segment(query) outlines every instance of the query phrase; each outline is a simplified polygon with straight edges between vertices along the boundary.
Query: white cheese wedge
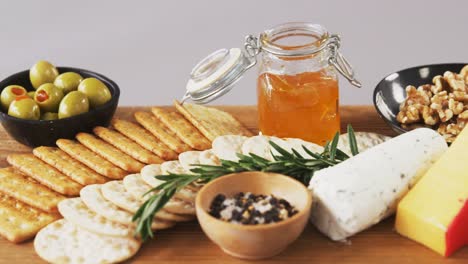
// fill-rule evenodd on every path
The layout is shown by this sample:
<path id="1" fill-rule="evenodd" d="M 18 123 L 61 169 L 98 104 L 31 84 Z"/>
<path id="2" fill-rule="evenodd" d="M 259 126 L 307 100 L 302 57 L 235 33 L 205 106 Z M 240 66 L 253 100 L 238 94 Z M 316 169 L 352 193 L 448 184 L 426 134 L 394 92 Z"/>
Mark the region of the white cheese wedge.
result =
<path id="1" fill-rule="evenodd" d="M 448 148 L 444 138 L 434 131 L 426 128 L 420 128 L 391 139 L 349 159 L 335 166 L 316 172 L 310 182 L 309 188 L 313 193 L 313 207 L 311 213 L 311 222 L 324 234 L 333 240 L 342 240 L 368 228 L 395 212 L 397 203 L 424 173 L 442 154 Z"/>

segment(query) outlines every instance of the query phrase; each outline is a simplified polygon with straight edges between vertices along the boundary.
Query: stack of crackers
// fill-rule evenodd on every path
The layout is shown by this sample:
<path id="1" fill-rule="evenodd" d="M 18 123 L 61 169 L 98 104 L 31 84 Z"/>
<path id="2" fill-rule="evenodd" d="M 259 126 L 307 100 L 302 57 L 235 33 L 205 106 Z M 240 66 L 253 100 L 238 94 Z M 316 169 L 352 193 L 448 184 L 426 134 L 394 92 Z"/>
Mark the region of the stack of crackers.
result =
<path id="1" fill-rule="evenodd" d="M 35 245 L 39 255 L 48 260 L 54 259 L 48 250 L 54 245 L 59 248 L 63 241 L 43 243 L 45 238 L 50 239 L 55 234 L 71 232 L 78 235 L 72 238 L 81 241 L 98 236 L 104 245 L 106 241 L 110 244 L 128 245 L 127 252 L 136 252 L 140 243 L 133 238 L 134 224 L 131 220 L 132 216 L 145 200 L 143 194 L 160 183 L 152 176 L 174 172 L 186 171 L 193 163 L 190 152 L 203 153 L 196 156 L 208 163 L 217 164 L 216 158 L 210 153 L 211 143 L 216 137 L 227 134 L 251 135 L 252 134 L 228 113 L 212 108 L 188 104 L 181 105 L 176 102 L 177 112 L 155 107 L 149 112 L 139 112 L 133 113 L 137 122 L 115 119 L 112 123 L 113 128 L 97 127 L 93 130 L 94 134 L 80 133 L 76 136 L 76 140 L 62 139 L 57 141 L 57 147 L 39 147 L 34 149 L 32 154 L 15 154 L 8 156 L 7 160 L 11 167 L 0 169 L 0 234 L 9 240 L 16 243 L 29 239 L 45 226 L 56 221 L 43 230 L 44 234 L 36 238 Z M 153 230 L 172 227 L 176 222 L 192 220 L 195 212 L 193 203 L 198 186 L 189 186 L 172 199 L 156 216 L 153 225 Z M 122 254 L 118 259 L 124 259 Z"/>
<path id="2" fill-rule="evenodd" d="M 127 175 L 121 180 L 115 180 L 102 183 L 88 185 L 80 190 L 80 198 L 69 198 L 58 202 L 58 210 L 64 218 L 48 225 L 37 234 L 34 244 L 37 253 L 44 259 L 53 263 L 111 263 L 125 260 L 135 254 L 141 246 L 141 242 L 133 236 L 136 228 L 131 218 L 148 197 L 154 194 L 152 189 L 164 182 L 161 177 L 156 178 L 155 175 L 190 174 L 194 164 L 215 165 L 220 165 L 222 160 L 237 162 L 239 158 L 238 153 L 249 155 L 253 153 L 267 160 L 274 160 L 272 154 L 274 152 L 269 141 L 273 141 L 288 151 L 295 149 L 304 157 L 312 157 L 301 148 L 306 146 L 309 150 L 319 153 L 323 151 L 323 147 L 300 139 L 287 138 L 283 139 L 261 135 L 248 137 L 246 132 L 240 135 L 229 135 L 219 136 L 209 144 L 211 148 L 204 150 L 190 150 L 180 153 L 177 160 L 163 162 L 159 164 L 150 164 L 143 167 L 140 172 Z M 194 183 L 178 190 L 162 209 L 157 212 L 152 222 L 151 229 L 156 230 L 169 228 L 180 222 L 192 220 L 195 212 L 194 201 L 200 186 Z M 372 143 L 361 145 L 361 133 L 356 133 L 360 152 L 387 139 L 379 137 L 372 137 Z M 350 149 L 346 142 L 342 149 Z M 154 111 L 164 111 L 155 107 Z M 182 122 L 182 118 L 176 122 Z"/>

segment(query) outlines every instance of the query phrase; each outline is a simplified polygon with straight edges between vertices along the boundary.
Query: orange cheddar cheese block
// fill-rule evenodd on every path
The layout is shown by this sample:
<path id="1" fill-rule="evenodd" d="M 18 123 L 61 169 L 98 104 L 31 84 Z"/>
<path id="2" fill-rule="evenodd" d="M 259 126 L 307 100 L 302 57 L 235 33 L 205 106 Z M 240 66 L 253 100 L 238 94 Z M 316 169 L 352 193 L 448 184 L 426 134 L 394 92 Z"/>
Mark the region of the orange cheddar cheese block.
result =
<path id="1" fill-rule="evenodd" d="M 456 140 L 452 145 L 442 156 L 426 173 L 401 201 L 398 206 L 396 220 L 396 228 L 397 232 L 424 245 L 445 256 L 449 256 L 458 249 L 468 244 L 468 126 L 458 136 Z"/>

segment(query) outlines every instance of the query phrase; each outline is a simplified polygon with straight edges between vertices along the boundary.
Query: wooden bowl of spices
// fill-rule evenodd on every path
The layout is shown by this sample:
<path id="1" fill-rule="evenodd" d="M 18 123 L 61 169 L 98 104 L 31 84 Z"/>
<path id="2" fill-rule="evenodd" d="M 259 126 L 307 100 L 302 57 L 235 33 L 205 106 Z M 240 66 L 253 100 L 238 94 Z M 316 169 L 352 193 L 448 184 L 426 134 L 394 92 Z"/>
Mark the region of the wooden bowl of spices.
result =
<path id="1" fill-rule="evenodd" d="M 196 211 L 198 220 L 205 234 L 226 253 L 235 257 L 246 259 L 261 259 L 271 257 L 278 254 L 299 237 L 308 221 L 312 200 L 310 191 L 301 183 L 289 177 L 280 174 L 257 172 L 244 172 L 223 176 L 209 183 L 200 190 L 196 199 Z"/>

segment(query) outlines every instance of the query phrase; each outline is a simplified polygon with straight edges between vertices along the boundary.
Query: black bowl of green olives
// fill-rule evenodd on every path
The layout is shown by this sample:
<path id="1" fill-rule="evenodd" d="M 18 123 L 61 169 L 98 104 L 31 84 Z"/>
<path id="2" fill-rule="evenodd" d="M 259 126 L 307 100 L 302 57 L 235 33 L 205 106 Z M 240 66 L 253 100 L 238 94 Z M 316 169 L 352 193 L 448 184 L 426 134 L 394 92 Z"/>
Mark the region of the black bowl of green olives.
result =
<path id="1" fill-rule="evenodd" d="M 120 92 L 118 85 L 110 79 L 98 73 L 82 69 L 67 67 L 56 67 L 45 61 L 40 61 L 29 70 L 19 72 L 8 77 L 0 82 L 0 122 L 9 135 L 19 142 L 31 147 L 42 146 L 54 146 L 57 139 L 64 138 L 73 139 L 78 132 L 91 132 L 95 126 L 108 126 L 117 108 Z"/>

